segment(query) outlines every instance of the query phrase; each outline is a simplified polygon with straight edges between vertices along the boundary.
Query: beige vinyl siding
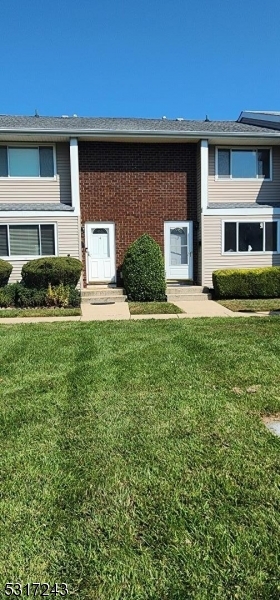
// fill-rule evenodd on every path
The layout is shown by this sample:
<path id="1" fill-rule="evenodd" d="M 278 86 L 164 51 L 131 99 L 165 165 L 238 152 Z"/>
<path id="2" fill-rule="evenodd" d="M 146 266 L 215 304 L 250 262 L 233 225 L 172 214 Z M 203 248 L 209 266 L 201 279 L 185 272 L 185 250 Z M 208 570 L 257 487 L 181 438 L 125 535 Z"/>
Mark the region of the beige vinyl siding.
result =
<path id="1" fill-rule="evenodd" d="M 57 143 L 56 148 L 57 175 L 53 179 L 35 178 L 23 178 L 15 179 L 7 177 L 0 178 L 0 203 L 17 203 L 21 202 L 26 203 L 52 202 L 57 203 L 61 202 L 66 204 L 71 205 L 71 191 L 70 168 L 70 152 L 68 143 Z"/>
<path id="2" fill-rule="evenodd" d="M 57 171 L 59 178 L 60 202 L 71 206 L 71 187 L 70 164 L 70 149 L 68 143 L 60 143 L 56 145 L 56 151 Z"/>
<path id="3" fill-rule="evenodd" d="M 46 217 L 48 216 L 41 217 L 31 216 L 33 217 L 0 218 L 0 225 L 9 224 L 11 225 L 16 224 L 43 224 L 52 223 L 56 224 L 57 238 L 57 254 L 60 256 L 66 256 L 69 254 L 75 258 L 79 258 L 79 224 L 78 217 L 62 217 Z M 10 282 L 21 281 L 21 271 L 23 264 L 28 261 L 14 259 L 6 258 L 4 259 L 8 261 L 13 265 L 13 270 L 10 278 Z"/>
<path id="4" fill-rule="evenodd" d="M 200 243 L 202 239 L 202 225 L 201 202 L 201 158 L 200 154 L 201 150 L 200 145 L 200 141 L 197 146 L 197 220 L 199 225 L 198 229 L 197 242 L 198 247 L 197 248 L 198 261 L 197 268 L 197 283 L 201 285 L 202 275 L 202 247 Z"/>
<path id="5" fill-rule="evenodd" d="M 258 179 L 254 180 L 215 180 L 215 146 L 209 146 L 209 167 L 208 190 L 208 202 L 243 202 L 266 202 L 271 201 L 280 202 L 280 146 L 272 146 L 272 181 L 266 181 Z"/>
<path id="6" fill-rule="evenodd" d="M 236 268 L 244 268 L 280 265 L 280 254 L 264 253 L 258 253 L 248 252 L 247 254 L 229 253 L 222 254 L 222 232 L 223 222 L 249 221 L 252 222 L 269 221 L 276 220 L 264 214 L 261 216 L 253 216 L 247 217 L 235 215 L 237 216 L 210 216 L 204 215 L 203 242 L 203 284 L 212 288 L 212 272 L 217 269 Z"/>

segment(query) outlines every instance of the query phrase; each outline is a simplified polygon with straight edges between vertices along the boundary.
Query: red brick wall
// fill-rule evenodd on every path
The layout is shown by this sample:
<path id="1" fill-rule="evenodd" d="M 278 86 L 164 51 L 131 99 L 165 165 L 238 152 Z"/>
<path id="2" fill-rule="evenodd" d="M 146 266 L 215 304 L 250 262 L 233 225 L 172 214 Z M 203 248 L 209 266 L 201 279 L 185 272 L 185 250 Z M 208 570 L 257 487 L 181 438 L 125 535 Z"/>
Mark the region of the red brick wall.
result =
<path id="1" fill-rule="evenodd" d="M 120 283 L 120 273 L 124 254 L 128 246 L 143 233 L 150 233 L 164 249 L 164 221 L 179 220 L 197 220 L 196 160 L 196 144 L 164 144 L 93 142 L 79 142 L 79 148 L 81 219 L 83 224 L 88 221 L 111 221 L 115 223 L 116 239 L 116 254 L 118 281 Z M 196 278 L 196 240 L 194 238 L 194 278 Z M 195 227 L 193 236 L 196 237 Z"/>

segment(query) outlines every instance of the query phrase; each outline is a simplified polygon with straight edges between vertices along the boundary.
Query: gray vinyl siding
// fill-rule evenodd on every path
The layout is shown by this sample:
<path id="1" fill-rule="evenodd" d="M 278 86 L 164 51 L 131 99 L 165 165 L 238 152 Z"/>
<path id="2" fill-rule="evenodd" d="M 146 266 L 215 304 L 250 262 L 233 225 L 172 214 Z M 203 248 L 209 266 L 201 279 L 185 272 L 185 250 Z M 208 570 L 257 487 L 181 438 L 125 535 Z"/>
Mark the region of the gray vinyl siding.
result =
<path id="1" fill-rule="evenodd" d="M 0 203 L 8 203 L 6 202 L 16 203 L 21 202 L 26 203 L 53 202 L 57 203 L 61 202 L 65 204 L 71 205 L 71 191 L 70 168 L 70 152 L 68 143 L 58 143 L 56 146 L 56 153 L 57 173 L 56 177 L 52 179 L 29 178 L 25 178 L 14 179 L 6 177 L 0 178 Z"/>
<path id="2" fill-rule="evenodd" d="M 248 220 L 256 222 L 263 220 L 270 221 L 275 220 L 270 216 L 264 214 L 261 216 L 251 216 L 247 218 L 243 216 L 214 216 L 210 216 L 204 215 L 203 240 L 203 263 L 204 267 L 203 272 L 203 285 L 212 287 L 212 271 L 219 269 L 260 267 L 265 266 L 280 265 L 280 254 L 264 253 L 258 253 L 248 252 L 246 255 L 242 254 L 230 253 L 222 254 L 222 233 L 223 221 L 244 221 Z"/>
<path id="3" fill-rule="evenodd" d="M 232 180 L 215 180 L 215 146 L 209 146 L 209 166 L 208 189 L 208 202 L 243 202 L 257 202 L 275 201 L 279 202 L 280 198 L 280 146 L 272 146 L 272 181 L 254 180 L 242 180 L 238 181 Z"/>
<path id="4" fill-rule="evenodd" d="M 197 242 L 198 244 L 197 252 L 198 256 L 197 273 L 197 283 L 201 285 L 202 275 L 202 245 L 201 247 L 202 241 L 202 225 L 201 202 L 201 164 L 200 147 L 200 143 L 198 143 L 197 148 L 197 220 L 199 225 L 198 230 Z"/>
<path id="5" fill-rule="evenodd" d="M 278 122 L 273 120 L 267 120 L 255 118 L 255 119 L 250 117 L 250 118 L 243 117 L 242 119 L 242 123 L 250 125 L 252 125 L 265 128 L 270 128 L 273 130 L 279 130 L 280 128 L 280 124 L 278 120 Z"/>
<path id="6" fill-rule="evenodd" d="M 0 218 L 0 225 L 9 224 L 36 224 L 38 223 L 43 224 L 52 223 L 56 224 L 57 238 L 57 254 L 60 256 L 66 256 L 69 254 L 75 258 L 79 258 L 79 238 L 78 234 L 79 230 L 79 226 L 78 217 L 49 217 L 45 216 L 43 217 L 29 216 L 31 217 L 4 218 Z M 11 259 L 7 256 L 7 260 L 13 265 L 13 270 L 10 278 L 10 282 L 21 281 L 21 271 L 23 264 L 28 261 L 23 260 Z"/>

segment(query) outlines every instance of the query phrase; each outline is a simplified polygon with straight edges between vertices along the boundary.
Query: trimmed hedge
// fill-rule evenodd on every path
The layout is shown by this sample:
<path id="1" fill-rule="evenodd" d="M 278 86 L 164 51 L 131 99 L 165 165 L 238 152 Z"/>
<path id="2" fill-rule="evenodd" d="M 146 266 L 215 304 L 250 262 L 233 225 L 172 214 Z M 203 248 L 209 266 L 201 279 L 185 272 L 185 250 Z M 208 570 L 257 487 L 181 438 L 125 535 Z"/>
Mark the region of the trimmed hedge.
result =
<path id="1" fill-rule="evenodd" d="M 35 287 L 39 289 L 43 288 L 47 289 L 49 284 L 56 286 L 62 284 L 76 287 L 80 278 L 82 269 L 82 264 L 80 260 L 72 257 L 48 257 L 28 261 L 22 268 L 22 281 L 27 287 L 31 288 Z"/>
<path id="2" fill-rule="evenodd" d="M 216 298 L 236 298 L 276 298 L 280 297 L 280 267 L 265 267 L 263 268 L 239 269 L 227 269 L 214 271 L 212 275 L 214 290 Z"/>
<path id="3" fill-rule="evenodd" d="M 15 306 L 16 291 L 17 287 L 19 284 L 15 283 L 13 284 L 7 284 L 7 285 L 0 288 L 0 307 L 4 308 L 13 307 Z"/>
<path id="4" fill-rule="evenodd" d="M 33 308 L 50 306 L 50 302 L 48 296 L 48 289 L 43 288 L 39 289 L 33 288 L 29 288 L 21 283 L 16 283 L 12 284 L 9 284 L 4 287 L 0 288 L 0 307 L 5 308 L 11 307 L 22 308 Z M 74 286 L 62 286 L 63 285 L 52 288 L 56 295 L 56 301 L 52 304 L 58 306 L 65 303 L 61 302 L 61 290 L 64 291 L 63 298 L 67 297 L 67 307 L 80 307 L 81 300 L 80 293 Z M 63 290 L 59 289 L 59 288 L 63 287 Z"/>
<path id="5" fill-rule="evenodd" d="M 158 301 L 166 301 L 166 289 L 164 261 L 160 247 L 149 234 L 144 234 L 130 245 L 125 255 L 122 269 L 124 285 L 128 300 L 141 302 Z"/>
<path id="6" fill-rule="evenodd" d="M 2 287 L 8 284 L 9 278 L 13 269 L 13 266 L 7 261 L 0 259 L 0 287 Z"/>

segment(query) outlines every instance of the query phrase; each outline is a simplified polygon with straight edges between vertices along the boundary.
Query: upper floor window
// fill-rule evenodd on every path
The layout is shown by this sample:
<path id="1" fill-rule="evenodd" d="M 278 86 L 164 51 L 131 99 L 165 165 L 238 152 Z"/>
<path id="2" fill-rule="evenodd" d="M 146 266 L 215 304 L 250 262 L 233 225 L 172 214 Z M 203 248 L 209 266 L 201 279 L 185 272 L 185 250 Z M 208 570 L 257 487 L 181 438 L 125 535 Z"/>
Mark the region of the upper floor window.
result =
<path id="1" fill-rule="evenodd" d="M 271 149 L 225 149 L 219 148 L 217 151 L 217 159 L 216 174 L 219 179 L 255 179 L 257 178 L 270 180 L 272 178 L 271 157 Z"/>
<path id="2" fill-rule="evenodd" d="M 0 146 L 0 177 L 54 177 L 54 150 L 52 146 L 40 146 L 36 147 L 32 146 L 28 147 L 4 146 Z"/>

